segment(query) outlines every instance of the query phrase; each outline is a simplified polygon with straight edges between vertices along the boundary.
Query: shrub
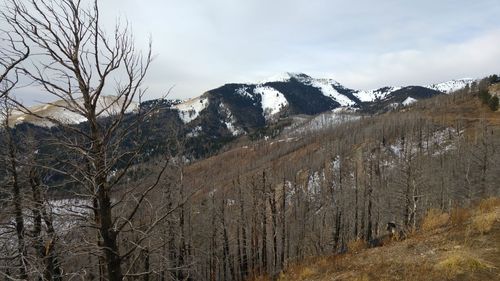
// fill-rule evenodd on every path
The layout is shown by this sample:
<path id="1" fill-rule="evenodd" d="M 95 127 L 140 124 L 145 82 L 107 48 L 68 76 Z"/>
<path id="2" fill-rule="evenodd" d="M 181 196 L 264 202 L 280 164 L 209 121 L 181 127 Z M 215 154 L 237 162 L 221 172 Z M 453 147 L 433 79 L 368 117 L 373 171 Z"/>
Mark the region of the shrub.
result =
<path id="1" fill-rule="evenodd" d="M 450 217 L 448 213 L 444 213 L 441 211 L 437 209 L 430 209 L 427 213 L 423 220 L 422 225 L 422 229 L 425 231 L 429 231 L 437 229 L 444 226 L 448 224 Z"/>
<path id="2" fill-rule="evenodd" d="M 493 212 L 485 214 L 481 214 L 475 217 L 473 221 L 473 224 L 476 230 L 477 230 L 482 234 L 484 234 L 490 232 L 497 219 L 497 214 L 494 212 Z"/>

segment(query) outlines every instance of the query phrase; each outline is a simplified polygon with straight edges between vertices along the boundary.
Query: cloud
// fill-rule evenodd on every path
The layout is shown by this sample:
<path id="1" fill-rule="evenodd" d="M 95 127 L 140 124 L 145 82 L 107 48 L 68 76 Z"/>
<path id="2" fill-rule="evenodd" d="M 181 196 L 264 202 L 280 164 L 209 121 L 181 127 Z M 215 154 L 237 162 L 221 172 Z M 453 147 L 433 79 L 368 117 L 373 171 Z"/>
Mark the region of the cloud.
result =
<path id="1" fill-rule="evenodd" d="M 330 77 L 352 88 L 373 88 L 389 85 L 424 84 L 466 76 L 478 77 L 497 71 L 499 54 L 497 50 L 500 24 L 500 6 L 497 0 L 422 0 L 418 1 L 384 0 L 377 1 L 369 0 L 346 1 L 336 0 L 182 0 L 107 0 L 100 1 L 102 17 L 106 29 L 110 30 L 117 18 L 127 19 L 132 25 L 135 39 L 139 48 L 146 48 L 149 35 L 153 37 L 153 50 L 157 56 L 144 83 L 149 89 L 148 99 L 162 96 L 173 86 L 171 98 L 185 98 L 197 96 L 208 90 L 230 82 L 255 82 L 284 71 L 304 72 L 317 77 Z"/>
<path id="2" fill-rule="evenodd" d="M 500 30 L 496 30 L 461 43 L 447 44 L 430 48 L 405 50 L 366 56 L 367 64 L 354 66 L 347 71 L 339 71 L 335 77 L 347 84 L 358 88 L 377 87 L 385 85 L 418 85 L 441 82 L 450 79 L 467 77 L 480 78 L 490 74 L 500 72 L 500 47 Z"/>

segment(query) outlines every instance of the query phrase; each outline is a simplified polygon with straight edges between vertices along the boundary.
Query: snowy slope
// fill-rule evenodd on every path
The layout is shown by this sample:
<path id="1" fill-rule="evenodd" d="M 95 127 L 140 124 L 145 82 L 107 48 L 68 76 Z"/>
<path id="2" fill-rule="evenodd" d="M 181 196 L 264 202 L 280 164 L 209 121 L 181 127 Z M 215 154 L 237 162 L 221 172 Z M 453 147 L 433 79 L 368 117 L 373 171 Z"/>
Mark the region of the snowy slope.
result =
<path id="1" fill-rule="evenodd" d="M 289 82 L 292 78 L 296 80 L 305 85 L 311 86 L 316 88 L 320 90 L 322 94 L 328 97 L 337 102 L 342 106 L 354 106 L 356 103 L 346 96 L 338 92 L 332 85 L 341 86 L 338 82 L 332 79 L 319 79 L 313 78 L 305 74 L 301 73 L 296 73 L 286 72 L 268 78 L 260 82 L 260 84 L 264 84 L 274 82 Z"/>
<path id="2" fill-rule="evenodd" d="M 402 104 L 403 106 L 407 106 L 417 101 L 417 100 L 411 97 L 409 97 L 403 101 Z"/>
<path id="3" fill-rule="evenodd" d="M 464 88 L 468 85 L 469 85 L 476 80 L 472 78 L 461 78 L 463 79 L 458 79 L 445 82 L 441 83 L 424 86 L 425 87 L 432 89 L 448 94 Z"/>
<path id="4" fill-rule="evenodd" d="M 311 79 L 304 82 L 306 83 L 304 84 L 309 85 L 315 87 L 319 89 L 320 89 L 323 94 L 324 95 L 331 98 L 342 106 L 354 106 L 356 103 L 352 100 L 346 96 L 339 93 L 332 85 L 337 84 L 335 85 L 340 85 L 339 83 L 333 80 L 329 79 Z"/>
<path id="5" fill-rule="evenodd" d="M 372 102 L 376 100 L 380 100 L 386 98 L 389 94 L 402 88 L 403 87 L 386 87 L 382 88 L 369 90 L 359 90 L 353 93 L 353 95 L 357 97 L 360 101 L 365 102 Z"/>
<path id="6" fill-rule="evenodd" d="M 209 102 L 208 98 L 197 97 L 186 101 L 182 103 L 173 106 L 173 108 L 178 110 L 179 114 L 179 116 L 183 121 L 184 123 L 188 123 L 195 119 L 199 116 L 200 112 L 208 106 Z"/>
<path id="7" fill-rule="evenodd" d="M 408 93 L 415 90 L 410 87 L 386 87 L 370 90 L 355 90 L 344 86 L 332 79 L 314 78 L 302 73 L 284 72 L 254 84 L 227 84 L 207 92 L 202 96 L 182 102 L 170 102 L 164 106 L 178 111 L 179 118 L 186 124 L 198 118 L 209 105 L 209 101 L 217 103 L 212 106 L 219 106 L 222 101 L 233 111 L 219 117 L 221 124 L 225 122 L 225 127 L 235 135 L 243 133 L 243 128 L 254 127 L 261 120 L 269 121 L 284 110 L 289 110 L 289 114 L 301 114 L 314 115 L 340 108 L 353 108 L 361 111 L 371 108 L 387 106 L 388 100 L 396 98 L 397 101 L 394 106 L 409 104 L 424 97 Z M 64 108 L 64 101 L 58 101 L 52 103 L 31 107 L 32 111 L 39 115 L 53 118 L 65 123 L 75 124 L 85 121 L 85 117 L 77 112 L 72 112 Z M 475 79 L 465 78 L 424 86 L 418 90 L 421 95 L 426 96 L 426 88 L 430 90 L 427 96 L 433 95 L 437 91 L 444 93 L 450 93 L 464 87 Z M 50 122 L 16 111 L 11 118 L 11 125 L 27 122 L 48 127 L 53 126 Z M 100 116 L 104 117 L 115 114 L 120 108 L 121 102 L 112 97 L 103 97 L 98 110 L 109 108 L 101 112 Z M 128 110 L 128 112 L 135 110 L 139 106 L 134 103 Z M 403 100 L 410 95 L 411 99 Z M 397 99 L 404 94 L 404 98 Z M 212 100 L 211 95 L 215 95 Z"/>
<path id="8" fill-rule="evenodd" d="M 261 97 L 261 101 L 262 109 L 264 113 L 264 117 L 268 120 L 274 115 L 278 113 L 285 107 L 288 105 L 288 102 L 282 93 L 270 87 L 264 86 L 258 86 L 254 91 L 255 94 L 259 94 Z"/>
<path id="9" fill-rule="evenodd" d="M 60 100 L 51 103 L 33 106 L 28 108 L 32 113 L 42 117 L 51 118 L 66 124 L 78 124 L 86 121 L 86 117 L 78 112 L 69 110 L 66 102 Z M 124 99 L 118 99 L 113 96 L 102 96 L 98 101 L 96 111 L 98 117 L 106 117 L 117 114 L 121 111 Z M 53 123 L 48 120 L 35 117 L 18 110 L 17 110 L 12 113 L 9 121 L 13 125 L 25 122 L 31 123 L 39 126 L 50 127 L 54 125 Z M 128 113 L 136 110 L 139 104 L 132 102 L 125 112 Z M 81 97 L 75 100 L 79 106 L 83 106 L 84 101 Z"/>

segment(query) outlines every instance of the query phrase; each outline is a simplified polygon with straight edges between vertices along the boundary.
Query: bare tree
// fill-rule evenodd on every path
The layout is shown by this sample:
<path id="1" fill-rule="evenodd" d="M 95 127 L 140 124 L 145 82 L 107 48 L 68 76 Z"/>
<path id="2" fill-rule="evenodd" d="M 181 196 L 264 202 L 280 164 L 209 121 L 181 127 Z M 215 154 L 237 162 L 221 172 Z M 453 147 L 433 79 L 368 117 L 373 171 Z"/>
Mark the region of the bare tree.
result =
<path id="1" fill-rule="evenodd" d="M 11 22 L 6 21 L 5 12 L 2 12 L 0 19 L 0 41 L 0 98 L 5 96 L 14 88 L 17 83 L 18 79 L 17 73 L 15 73 L 16 67 L 22 62 L 27 59 L 30 53 L 30 49 L 27 44 L 24 38 L 13 30 L 7 28 L 12 27 Z"/>
<path id="2" fill-rule="evenodd" d="M 148 52 L 144 55 L 137 51 L 133 44 L 133 39 L 128 26 L 118 24 L 109 36 L 101 27 L 99 8 L 97 1 L 68 0 L 30 1 L 9 0 L 7 9 L 3 13 L 8 22 L 27 42 L 21 41 L 25 46 L 30 45 L 37 52 L 37 59 L 30 65 L 22 68 L 22 73 L 44 89 L 47 94 L 64 101 L 64 105 L 52 103 L 50 105 L 81 116 L 85 122 L 83 126 L 68 125 L 65 121 L 48 116 L 41 116 L 18 102 L 17 107 L 25 113 L 59 126 L 65 134 L 52 141 L 68 156 L 58 165 L 57 172 L 72 180 L 80 189 L 76 196 L 84 199 L 92 217 L 89 227 L 97 231 L 95 245 L 102 253 L 100 260 L 105 267 L 107 280 L 121 280 L 128 275 L 135 276 L 130 270 L 124 271 L 125 261 L 142 249 L 141 245 L 147 235 L 168 213 L 158 213 L 161 209 L 149 213 L 150 221 L 136 226 L 134 222 L 151 192 L 158 184 L 165 168 L 161 168 L 149 184 L 118 189 L 127 176 L 128 171 L 141 152 L 140 137 L 140 125 L 150 114 L 134 107 L 135 102 L 140 101 L 144 93 L 141 86 L 152 59 L 150 42 Z M 139 237 L 129 244 L 120 243 L 120 233 L 139 232 Z M 138 111 L 134 120 L 127 119 L 127 114 L 134 110 Z M 132 139 L 133 147 L 123 148 L 125 139 Z M 67 137 L 69 132 L 74 137 Z"/>

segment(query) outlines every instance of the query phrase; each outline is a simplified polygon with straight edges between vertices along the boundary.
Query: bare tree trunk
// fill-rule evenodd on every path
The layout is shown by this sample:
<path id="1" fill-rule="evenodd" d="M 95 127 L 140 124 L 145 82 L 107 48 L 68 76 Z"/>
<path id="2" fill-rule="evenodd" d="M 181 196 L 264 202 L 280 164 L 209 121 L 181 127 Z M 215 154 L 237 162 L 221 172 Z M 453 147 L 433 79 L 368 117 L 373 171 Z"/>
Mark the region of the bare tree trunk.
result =
<path id="1" fill-rule="evenodd" d="M 240 257 L 241 255 L 240 266 L 241 280 L 243 280 L 247 277 L 249 270 L 248 264 L 247 247 L 247 237 L 245 223 L 245 219 L 244 200 L 242 194 L 242 189 L 241 184 L 238 177 L 238 192 L 240 207 L 240 222 L 239 220 L 240 227 L 237 228 L 239 229 L 241 228 L 241 237 L 242 235 L 241 244 L 241 252 Z"/>
<path id="2" fill-rule="evenodd" d="M 262 219 L 262 246 L 261 250 L 262 260 L 262 267 L 265 273 L 269 272 L 268 271 L 267 254 L 268 254 L 267 243 L 267 199 L 266 201 L 267 194 L 266 179 L 266 175 L 265 171 L 263 171 L 262 176 L 262 194 L 263 198 L 262 203 L 263 204 L 261 213 Z"/>
<path id="3" fill-rule="evenodd" d="M 281 224 L 282 222 L 281 231 L 282 229 L 281 236 L 281 245 L 280 262 L 281 260 L 280 268 L 282 271 L 285 267 L 286 263 L 285 258 L 286 238 L 286 226 L 287 228 L 286 219 L 286 194 L 287 196 L 286 187 L 286 182 L 283 178 L 282 195 L 281 218 Z"/>
<path id="4" fill-rule="evenodd" d="M 272 268 L 274 271 L 278 265 L 278 253 L 277 234 L 278 236 L 277 229 L 277 207 L 276 196 L 276 192 L 274 187 L 270 187 L 271 192 L 269 198 L 269 203 L 271 211 L 272 226 L 273 244 L 273 261 Z"/>
<path id="5" fill-rule="evenodd" d="M 9 124 L 9 118 L 10 114 L 8 112 L 4 127 L 3 129 L 7 131 L 6 134 L 8 146 L 8 169 L 12 191 L 12 201 L 14 208 L 15 225 L 17 241 L 17 254 L 19 265 L 19 279 L 25 280 L 28 278 L 27 271 L 27 252 L 25 240 L 25 230 L 23 212 L 23 205 L 21 193 L 21 188 L 19 183 L 18 168 L 17 151 L 13 134 Z"/>

